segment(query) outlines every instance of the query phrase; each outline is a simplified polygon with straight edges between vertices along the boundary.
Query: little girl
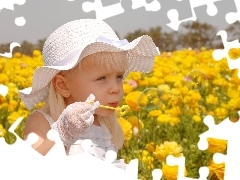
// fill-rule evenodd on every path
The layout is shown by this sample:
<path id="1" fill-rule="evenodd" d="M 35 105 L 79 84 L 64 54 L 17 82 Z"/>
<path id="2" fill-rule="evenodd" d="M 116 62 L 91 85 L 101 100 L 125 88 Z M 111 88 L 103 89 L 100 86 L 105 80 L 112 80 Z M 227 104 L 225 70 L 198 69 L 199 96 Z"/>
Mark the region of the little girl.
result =
<path id="1" fill-rule="evenodd" d="M 111 27 L 102 21 L 94 19 L 81 19 L 66 23 L 54 31 L 47 39 L 43 47 L 43 52 L 44 66 L 37 68 L 34 72 L 32 82 L 32 87 L 24 89 L 20 91 L 20 97 L 28 109 L 32 109 L 36 104 L 43 101 L 44 105 L 41 109 L 33 111 L 27 120 L 24 132 L 24 139 L 26 139 L 29 133 L 34 132 L 39 136 L 39 140 L 32 147 L 44 156 L 55 143 L 47 139 L 46 134 L 52 128 L 57 131 L 66 148 L 66 152 L 68 155 L 82 152 L 81 141 L 85 139 L 89 139 L 93 142 L 89 152 L 100 159 L 104 158 L 106 150 L 113 150 L 117 152 L 122 146 L 124 141 L 123 133 L 116 116 L 115 110 L 103 108 L 100 104 L 105 106 L 116 107 L 120 104 L 123 97 L 123 81 L 130 71 L 148 72 L 152 69 L 154 62 L 154 58 L 158 53 L 155 45 L 150 37 L 146 35 L 140 37 L 129 43 L 127 40 L 120 40 Z"/>

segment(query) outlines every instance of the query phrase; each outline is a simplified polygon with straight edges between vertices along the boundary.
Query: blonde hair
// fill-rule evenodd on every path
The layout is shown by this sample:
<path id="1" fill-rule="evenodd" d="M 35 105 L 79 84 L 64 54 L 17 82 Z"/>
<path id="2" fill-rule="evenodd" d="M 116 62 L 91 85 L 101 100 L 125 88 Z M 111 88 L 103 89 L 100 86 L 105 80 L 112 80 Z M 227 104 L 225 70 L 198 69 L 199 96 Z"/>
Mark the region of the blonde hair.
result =
<path id="1" fill-rule="evenodd" d="M 88 56 L 83 59 L 82 60 L 77 67 L 81 70 L 82 62 L 83 64 L 86 60 L 88 63 L 88 64 L 97 66 L 100 68 L 104 66 L 107 70 L 108 71 L 112 70 L 121 72 L 125 71 L 128 67 L 127 54 L 127 52 L 99 52 Z"/>
<path id="2" fill-rule="evenodd" d="M 89 61 L 95 65 L 99 66 L 100 69 L 103 65 L 108 68 L 106 69 L 109 70 L 124 71 L 127 67 L 126 53 L 124 52 L 100 52 L 88 56 L 83 59 L 74 69 L 78 66 L 81 71 L 81 65 L 85 60 Z M 52 117 L 55 122 L 66 107 L 66 105 L 63 96 L 61 96 L 55 88 L 51 80 L 49 91 L 49 94 L 44 106 L 43 109 L 45 111 Z M 123 131 L 119 123 L 115 112 L 114 114 L 108 117 L 106 117 L 98 116 L 99 120 L 100 118 L 108 128 L 112 136 L 111 141 L 117 148 L 121 148 L 123 146 L 124 140 L 124 136 Z M 69 70 L 70 71 L 73 69 Z"/>

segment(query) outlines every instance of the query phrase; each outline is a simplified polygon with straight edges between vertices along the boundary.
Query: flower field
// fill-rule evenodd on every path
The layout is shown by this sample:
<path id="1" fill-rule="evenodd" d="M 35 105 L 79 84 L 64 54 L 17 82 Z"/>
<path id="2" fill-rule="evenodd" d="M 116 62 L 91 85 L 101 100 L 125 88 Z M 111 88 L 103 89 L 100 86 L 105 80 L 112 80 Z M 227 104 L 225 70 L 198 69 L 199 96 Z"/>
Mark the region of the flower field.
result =
<path id="1" fill-rule="evenodd" d="M 207 130 L 207 126 L 203 123 L 203 118 L 207 115 L 212 115 L 217 124 L 228 117 L 234 122 L 239 119 L 237 112 L 240 104 L 240 81 L 237 75 L 237 70 L 229 70 L 226 58 L 216 62 L 212 57 L 213 50 L 208 50 L 203 48 L 199 50 L 184 49 L 172 52 L 162 52 L 160 56 L 155 57 L 155 63 L 153 71 L 147 74 L 143 74 L 135 72 L 129 74 L 124 83 L 124 99 L 122 103 L 130 106 L 131 111 L 124 116 L 118 119 L 123 129 L 125 137 L 124 147 L 119 152 L 118 157 L 124 159 L 126 163 L 132 159 L 139 158 L 139 179 L 144 180 L 148 180 L 152 179 L 151 173 L 153 169 L 158 168 L 162 169 L 164 179 L 169 180 L 173 180 L 177 179 L 178 166 L 168 166 L 166 162 L 166 157 L 171 154 L 179 158 L 182 154 L 186 159 L 185 175 L 194 179 L 199 177 L 198 171 L 201 166 L 208 166 L 210 170 L 209 179 L 219 180 L 223 179 L 224 169 L 224 164 L 214 164 L 212 157 L 213 153 L 218 152 L 226 153 L 226 140 L 209 139 L 209 148 L 205 151 L 198 150 L 197 144 L 199 140 L 199 135 Z M 26 119 L 30 112 L 26 109 L 24 105 L 20 100 L 18 93 L 18 89 L 22 89 L 31 85 L 32 74 L 35 68 L 42 65 L 42 57 L 39 51 L 36 49 L 31 57 L 16 52 L 11 59 L 0 57 L 0 84 L 8 86 L 9 90 L 8 94 L 4 97 L 0 95 L 0 137 L 4 137 L 9 144 L 14 143 L 15 137 L 8 130 L 12 123 L 20 116 L 26 117 L 16 131 L 21 138 Z M 231 49 L 230 54 L 231 58 L 235 59 L 240 56 L 240 51 L 236 49 Z M 41 103 L 36 107 L 41 107 Z"/>

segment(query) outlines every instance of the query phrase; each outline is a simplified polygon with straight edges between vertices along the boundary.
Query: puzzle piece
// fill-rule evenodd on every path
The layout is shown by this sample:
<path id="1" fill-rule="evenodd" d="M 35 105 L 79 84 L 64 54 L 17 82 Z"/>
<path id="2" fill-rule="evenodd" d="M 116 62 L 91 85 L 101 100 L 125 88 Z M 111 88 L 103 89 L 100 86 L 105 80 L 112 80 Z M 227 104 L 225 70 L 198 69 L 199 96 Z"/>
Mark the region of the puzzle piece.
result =
<path id="1" fill-rule="evenodd" d="M 163 175 L 162 170 L 158 169 L 154 169 L 152 172 L 152 174 L 153 180 L 160 180 L 162 177 L 162 173 Z"/>
<path id="2" fill-rule="evenodd" d="M 49 139 L 55 142 L 52 152 L 48 152 L 46 156 L 43 156 L 36 151 L 31 148 L 31 145 L 37 141 L 38 137 L 37 135 L 33 133 L 29 134 L 28 139 L 25 141 L 18 137 L 14 131 L 21 122 L 24 117 L 19 117 L 12 125 L 9 129 L 9 131 L 16 135 L 17 139 L 15 143 L 11 145 L 6 144 L 3 138 L 0 138 L 0 158 L 2 163 L 0 163 L 1 177 L 9 180 L 13 180 L 18 179 L 20 174 L 21 176 L 24 172 L 24 180 L 31 180 L 34 178 L 35 180 L 50 179 L 72 179 L 70 180 L 86 179 L 95 180 L 93 179 L 120 180 L 137 180 L 138 170 L 138 159 L 131 160 L 125 170 L 114 166 L 111 163 L 115 160 L 116 156 L 116 152 L 108 151 L 106 154 L 106 161 L 101 160 L 90 154 L 88 152 L 92 142 L 89 140 L 84 140 L 82 145 L 85 153 L 81 153 L 67 156 L 65 152 L 62 151 L 63 145 L 59 138 L 58 133 L 54 130 L 50 130 L 47 135 Z M 32 173 L 25 173 L 26 169 Z M 39 173 L 39 168 L 43 173 Z M 22 162 L 21 163 L 20 167 L 18 162 Z M 32 174 L 36 175 L 33 178 Z M 75 173 L 80 171 L 82 173 Z"/>
<path id="3" fill-rule="evenodd" d="M 4 97 L 7 95 L 8 91 L 8 87 L 4 85 L 0 84 L 0 95 Z"/>
<path id="4" fill-rule="evenodd" d="M 146 0 L 132 0 L 132 9 L 137 9 L 143 7 L 145 7 L 145 10 L 148 11 L 159 11 L 161 8 L 161 4 L 157 1 L 159 0 L 154 0 L 150 3 L 147 3 Z"/>
<path id="5" fill-rule="evenodd" d="M 225 163 L 225 167 L 224 180 L 240 179 L 240 172 L 238 166 L 237 166 L 240 160 L 240 154 L 239 156 L 240 148 L 240 144 L 239 140 L 240 132 L 239 130 L 240 126 L 240 121 L 234 122 L 234 123 L 229 120 L 229 118 L 227 118 L 220 123 L 216 125 L 212 116 L 210 115 L 209 115 L 204 118 L 204 124 L 206 124 L 207 125 L 209 129 L 205 132 L 200 135 L 199 134 L 200 139 L 198 143 L 198 147 L 202 150 L 206 150 L 208 146 L 207 139 L 208 138 L 214 138 L 226 140 L 228 141 L 227 147 L 227 151 L 226 155 L 224 155 L 220 153 L 215 153 L 213 157 L 214 162 L 218 164 L 223 162 Z M 238 114 L 240 114 L 239 111 Z"/>
<path id="6" fill-rule="evenodd" d="M 5 9 L 14 10 L 14 4 L 21 5 L 22 5 L 27 1 L 25 0 L 1 0 L 0 7 L 0 11 L 5 8 Z"/>
<path id="7" fill-rule="evenodd" d="M 115 151 L 111 150 L 110 150 L 106 152 L 105 155 L 105 162 L 110 163 L 108 164 L 112 164 L 117 158 L 117 153 Z"/>
<path id="8" fill-rule="evenodd" d="M 16 47 L 21 47 L 21 45 L 20 44 L 16 42 L 12 42 L 10 45 L 10 52 L 5 52 L 4 54 L 0 53 L 0 57 L 1 56 L 9 58 L 12 58 L 13 55 L 12 54 L 13 49 Z"/>
<path id="9" fill-rule="evenodd" d="M 240 1 L 236 0 L 235 0 L 236 8 L 237 8 L 237 12 L 231 12 L 226 14 L 226 21 L 230 24 L 232 24 L 237 21 L 240 21 Z"/>
<path id="10" fill-rule="evenodd" d="M 85 153 L 88 153 L 92 144 L 92 141 L 89 139 L 85 139 L 87 140 L 83 140 L 81 143 L 82 148 Z"/>
<path id="11" fill-rule="evenodd" d="M 213 51 L 213 58 L 217 61 L 221 60 L 222 58 L 226 58 L 228 63 L 229 69 L 231 70 L 237 68 L 238 70 L 240 69 L 240 58 L 233 60 L 229 57 L 229 50 L 233 48 L 240 48 L 240 44 L 238 39 L 230 42 L 227 41 L 227 32 L 223 30 L 222 30 L 217 33 L 218 36 L 222 36 L 221 37 L 223 43 L 224 49 L 218 49 Z M 240 79 L 240 71 L 239 71 L 238 72 L 238 76 Z"/>
<path id="12" fill-rule="evenodd" d="M 190 0 L 190 6 L 192 14 L 193 15 L 188 18 L 186 18 L 181 20 L 179 17 L 180 13 L 176 9 L 172 9 L 167 12 L 167 15 L 170 20 L 170 23 L 166 24 L 174 30 L 177 31 L 179 27 L 180 24 L 187 21 L 196 21 L 197 19 L 197 17 L 194 11 L 195 8 L 201 6 L 208 4 L 207 13 L 214 14 L 216 13 L 216 6 L 214 5 L 215 1 L 220 1 L 218 0 Z"/>
<path id="13" fill-rule="evenodd" d="M 15 20 L 15 24 L 18 26 L 24 26 L 26 22 L 25 18 L 23 17 L 17 17 Z"/>
<path id="14" fill-rule="evenodd" d="M 230 12 L 235 12 L 237 11 L 235 1 L 233 0 L 217 0 L 219 1 L 215 1 L 212 5 L 211 3 L 210 9 L 208 4 L 196 7 L 195 9 L 194 7 L 195 12 L 197 17 L 203 16 L 202 12 L 200 12 L 197 10 L 202 8 L 206 9 L 207 14 L 206 18 L 211 18 L 212 21 L 218 21 L 225 25 L 229 25 L 226 20 L 226 14 L 228 14 Z M 211 11 L 214 11 L 214 13 L 211 13 Z"/>
<path id="15" fill-rule="evenodd" d="M 116 4 L 116 0 L 114 2 L 115 4 L 110 5 L 106 6 L 104 6 L 101 0 L 95 0 L 94 3 L 88 1 L 83 3 L 82 6 L 83 11 L 86 12 L 95 11 L 96 13 L 96 19 L 103 20 L 108 18 L 111 17 L 124 13 L 124 9 L 122 8 L 120 0 L 118 0 L 118 4 L 117 2 Z"/>
<path id="16" fill-rule="evenodd" d="M 121 2 L 117 3 L 107 6 L 103 6 L 103 4 L 101 0 L 95 0 L 94 2 L 90 2 L 88 1 L 83 3 L 82 7 L 84 11 L 84 12 L 88 12 L 95 11 L 96 13 L 96 18 L 99 19 L 104 20 L 109 18 L 118 15 L 126 14 L 126 11 L 131 9 L 136 11 L 137 10 L 141 10 L 142 8 L 145 10 L 145 14 L 147 11 L 149 15 L 144 16 L 144 14 L 141 14 L 141 17 L 148 18 L 148 16 L 150 21 L 151 19 L 151 15 L 149 13 L 154 13 L 155 16 L 161 17 L 162 22 L 166 21 L 167 23 L 168 19 L 166 16 L 167 13 L 170 9 L 175 8 L 179 13 L 179 18 L 180 20 L 192 17 L 191 7 L 190 4 L 190 0 L 170 0 L 167 2 L 163 0 L 154 0 L 147 4 L 147 0 L 132 0 L 132 5 L 130 0 L 121 0 Z M 133 12 L 131 12 L 131 17 L 133 14 Z"/>
<path id="17" fill-rule="evenodd" d="M 100 0 L 102 1 L 102 5 L 105 7 L 106 6 L 108 6 L 119 3 L 121 0 L 110 0 L 112 1 L 106 0 Z"/>
<path id="18" fill-rule="evenodd" d="M 198 17 L 204 18 L 204 16 L 202 12 L 206 11 L 206 18 L 210 18 L 214 21 L 218 21 L 224 19 L 226 14 L 230 12 L 236 11 L 236 6 L 234 0 L 190 0 L 191 7 L 192 11 L 192 16 L 188 18 L 180 20 L 179 16 L 180 12 L 175 9 L 172 9 L 167 12 L 167 15 L 171 22 L 167 24 L 171 28 L 176 31 L 179 29 L 179 25 L 184 22 L 191 21 L 196 21 Z M 225 23 L 227 25 L 227 21 L 221 21 L 222 25 Z"/>
<path id="19" fill-rule="evenodd" d="M 22 5 L 27 1 L 25 0 L 3 0 L 2 2 L 1 0 L 0 7 L 0 13 L 2 9 L 5 9 L 14 10 L 14 4 L 21 5 Z M 15 18 L 15 24 L 18 26 L 24 26 L 26 22 L 25 18 L 23 17 L 19 17 Z"/>
<path id="20" fill-rule="evenodd" d="M 66 154 L 64 145 L 63 144 L 59 136 L 58 132 L 53 129 L 50 129 L 47 134 L 47 138 L 50 140 L 55 142 L 55 144 L 49 151 L 46 155 L 47 156 L 54 157 L 58 158 L 56 157 L 62 156 Z"/>
<path id="21" fill-rule="evenodd" d="M 167 2 L 164 0 L 157 0 L 160 1 L 161 7 L 160 11 L 159 11 L 161 14 L 162 15 L 158 17 L 165 17 L 167 16 L 168 21 L 166 24 L 169 23 L 169 19 L 171 24 L 171 18 L 176 18 L 172 16 L 171 17 L 171 11 L 173 10 L 178 12 L 178 17 L 177 17 L 180 21 L 191 18 L 193 16 L 191 6 L 191 1 L 189 0 L 171 0 Z M 169 16 L 170 14 L 170 17 L 168 17 Z"/>
<path id="22" fill-rule="evenodd" d="M 185 157 L 182 156 L 177 158 L 172 155 L 169 155 L 166 160 L 166 161 L 169 166 L 173 166 L 177 165 L 178 167 L 178 175 L 177 179 L 180 180 L 207 180 L 208 178 L 209 172 L 209 168 L 207 167 L 203 167 L 199 168 L 199 178 L 197 179 L 193 178 L 185 177 L 184 173 L 185 169 Z"/>

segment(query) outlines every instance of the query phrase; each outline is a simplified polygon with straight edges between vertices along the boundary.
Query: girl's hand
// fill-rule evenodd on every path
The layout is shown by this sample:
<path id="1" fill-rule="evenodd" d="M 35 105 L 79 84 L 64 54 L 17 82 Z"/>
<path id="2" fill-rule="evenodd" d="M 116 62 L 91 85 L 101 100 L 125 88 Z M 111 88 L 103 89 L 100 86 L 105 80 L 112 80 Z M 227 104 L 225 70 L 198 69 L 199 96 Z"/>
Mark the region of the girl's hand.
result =
<path id="1" fill-rule="evenodd" d="M 99 101 L 94 102 L 95 98 L 95 97 L 92 93 L 87 99 L 85 102 L 76 102 L 71 104 L 67 106 L 59 117 L 57 121 L 53 123 L 51 127 L 56 130 L 59 134 L 61 139 L 66 146 L 73 144 L 78 138 L 79 134 L 92 124 L 94 120 L 94 118 L 93 114 L 95 113 L 95 109 L 99 107 L 100 105 Z"/>

